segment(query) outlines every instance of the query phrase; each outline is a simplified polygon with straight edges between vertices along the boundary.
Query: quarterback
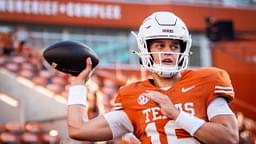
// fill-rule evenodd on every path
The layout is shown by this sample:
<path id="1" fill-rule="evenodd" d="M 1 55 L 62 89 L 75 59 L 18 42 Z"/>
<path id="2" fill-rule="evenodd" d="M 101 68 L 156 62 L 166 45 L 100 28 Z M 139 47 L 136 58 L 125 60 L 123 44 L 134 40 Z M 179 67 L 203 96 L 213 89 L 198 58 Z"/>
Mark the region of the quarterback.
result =
<path id="1" fill-rule="evenodd" d="M 87 68 L 76 77 L 74 77 L 69 91 L 68 106 L 68 125 L 70 137 L 79 140 L 96 141 L 109 140 L 117 138 L 128 134 L 134 136 L 132 141 L 135 143 L 151 144 L 194 144 L 203 143 L 220 144 L 218 143 L 233 144 L 238 143 L 238 128 L 236 119 L 228 104 L 234 97 L 234 91 L 228 74 L 224 70 L 216 68 L 210 67 L 195 69 L 187 69 L 192 40 L 185 24 L 179 17 L 170 12 L 164 12 L 160 11 L 154 13 L 145 19 L 141 25 L 138 34 L 133 33 L 137 40 L 138 49 L 135 53 L 139 56 L 142 66 L 152 73 L 152 79 L 137 82 L 124 86 L 120 89 L 116 98 L 113 111 L 89 120 L 87 116 L 85 99 L 86 93 L 84 82 L 88 80 L 93 72 L 90 57 L 86 60 Z"/>

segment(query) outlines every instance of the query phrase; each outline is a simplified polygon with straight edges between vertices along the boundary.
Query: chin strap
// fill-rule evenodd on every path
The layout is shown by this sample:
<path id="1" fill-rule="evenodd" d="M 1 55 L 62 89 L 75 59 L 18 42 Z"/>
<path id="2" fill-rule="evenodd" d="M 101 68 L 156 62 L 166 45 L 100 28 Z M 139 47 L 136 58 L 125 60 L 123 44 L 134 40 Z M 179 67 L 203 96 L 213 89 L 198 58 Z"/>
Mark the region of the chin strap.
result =
<path id="1" fill-rule="evenodd" d="M 177 75 L 179 73 L 177 72 L 156 72 L 156 75 L 157 73 L 160 77 L 167 78 L 171 78 Z"/>

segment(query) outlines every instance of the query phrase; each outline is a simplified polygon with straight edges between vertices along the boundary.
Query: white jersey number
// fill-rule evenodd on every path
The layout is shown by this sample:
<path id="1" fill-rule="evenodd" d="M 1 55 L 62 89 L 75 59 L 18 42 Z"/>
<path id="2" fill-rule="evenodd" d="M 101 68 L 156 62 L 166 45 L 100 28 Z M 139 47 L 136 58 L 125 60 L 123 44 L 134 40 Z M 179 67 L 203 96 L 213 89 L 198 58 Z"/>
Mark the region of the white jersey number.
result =
<path id="1" fill-rule="evenodd" d="M 160 140 L 159 133 L 157 130 L 155 122 L 153 122 L 148 124 L 147 123 L 146 130 L 147 136 L 150 137 L 151 141 L 151 143 L 156 144 L 161 144 Z M 175 129 L 179 127 L 176 127 L 174 122 L 173 120 L 169 120 L 164 127 L 165 135 L 166 133 L 168 143 L 172 143 L 171 142 L 177 141 L 177 137 L 175 133 Z"/>

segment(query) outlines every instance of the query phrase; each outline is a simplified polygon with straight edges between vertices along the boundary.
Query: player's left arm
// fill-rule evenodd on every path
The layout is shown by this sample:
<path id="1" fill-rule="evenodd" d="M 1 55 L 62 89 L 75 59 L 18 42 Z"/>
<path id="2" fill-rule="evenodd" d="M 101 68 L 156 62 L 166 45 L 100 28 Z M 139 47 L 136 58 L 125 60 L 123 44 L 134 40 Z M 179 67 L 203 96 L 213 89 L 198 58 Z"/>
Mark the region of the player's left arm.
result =
<path id="1" fill-rule="evenodd" d="M 238 124 L 234 114 L 231 110 L 227 102 L 227 101 L 231 101 L 234 97 L 234 93 L 230 78 L 228 74 L 225 70 L 219 69 L 213 69 L 211 76 L 213 80 L 209 80 L 211 82 L 212 87 L 210 86 L 212 89 L 211 94 L 208 98 L 208 106 L 207 108 L 208 122 L 203 123 L 194 133 L 194 137 L 198 138 L 200 140 L 205 143 L 225 143 L 229 144 L 238 143 L 239 139 L 238 128 Z"/>
<path id="2" fill-rule="evenodd" d="M 198 138 L 200 140 L 205 143 L 217 144 L 221 143 L 232 144 L 237 144 L 239 140 L 238 135 L 238 128 L 236 123 L 237 123 L 234 117 L 230 115 L 222 115 L 214 117 L 210 122 L 208 122 L 204 123 L 196 132 L 194 135 L 194 137 Z"/>
<path id="3" fill-rule="evenodd" d="M 200 140 L 205 143 L 220 143 L 234 144 L 238 143 L 239 139 L 238 132 L 238 125 L 235 116 L 229 107 L 225 99 L 220 97 L 216 97 L 210 104 L 207 109 L 208 119 L 209 117 L 209 122 L 206 122 L 199 127 L 194 133 L 194 137 L 196 137 Z"/>
<path id="4" fill-rule="evenodd" d="M 220 69 L 216 69 L 212 75 L 214 79 L 212 85 L 212 93 L 208 98 L 209 101 L 207 109 L 207 113 L 209 122 L 205 122 L 199 129 L 195 131 L 194 136 L 196 137 L 205 143 L 227 143 L 229 144 L 238 143 L 239 140 L 238 125 L 236 118 L 234 114 L 231 110 L 227 102 L 230 102 L 234 97 L 234 93 L 230 78 L 228 74 L 225 70 Z"/>
<path id="5" fill-rule="evenodd" d="M 211 109 L 216 109 L 216 105 L 220 106 L 219 104 L 223 105 L 223 103 L 226 110 L 221 114 L 218 113 L 220 112 L 215 112 L 215 114 L 211 114 L 211 118 L 209 122 L 207 122 L 197 117 L 189 115 L 188 113 L 178 111 L 168 96 L 167 96 L 155 91 L 148 91 L 143 94 L 148 97 L 152 100 L 159 104 L 162 113 L 166 116 L 171 119 L 174 119 L 177 125 L 178 125 L 184 129 L 192 135 L 204 143 L 217 144 L 221 143 L 230 144 L 234 144 L 238 143 L 238 127 L 237 122 L 234 115 L 230 113 L 229 112 L 225 113 L 229 108 L 225 99 L 223 98 L 219 98 L 225 102 L 221 103 L 217 102 Z"/>

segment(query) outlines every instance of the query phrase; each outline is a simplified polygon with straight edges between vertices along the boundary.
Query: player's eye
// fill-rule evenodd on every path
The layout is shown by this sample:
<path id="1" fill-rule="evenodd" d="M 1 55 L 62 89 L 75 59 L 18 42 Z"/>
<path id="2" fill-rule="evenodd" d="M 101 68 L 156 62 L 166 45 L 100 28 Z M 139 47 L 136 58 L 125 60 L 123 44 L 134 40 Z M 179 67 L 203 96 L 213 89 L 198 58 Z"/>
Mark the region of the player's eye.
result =
<path id="1" fill-rule="evenodd" d="M 171 48 L 172 49 L 174 50 L 179 48 L 178 45 L 172 45 Z"/>
<path id="2" fill-rule="evenodd" d="M 159 43 L 157 45 L 156 43 L 156 48 L 161 49 L 163 49 L 165 46 L 165 44 Z"/>
<path id="3" fill-rule="evenodd" d="M 171 50 L 174 51 L 178 51 L 180 48 L 179 44 L 174 44 L 170 46 Z"/>

